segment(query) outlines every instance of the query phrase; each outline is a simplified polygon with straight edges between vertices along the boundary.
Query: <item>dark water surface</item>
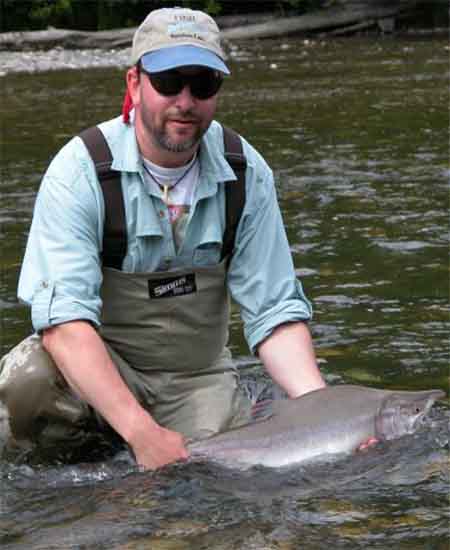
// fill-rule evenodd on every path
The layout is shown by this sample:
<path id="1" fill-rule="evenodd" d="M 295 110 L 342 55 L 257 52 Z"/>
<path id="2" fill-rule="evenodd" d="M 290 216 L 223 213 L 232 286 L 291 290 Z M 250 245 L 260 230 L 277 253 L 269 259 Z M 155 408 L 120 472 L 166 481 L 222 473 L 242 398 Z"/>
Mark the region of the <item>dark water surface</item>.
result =
<path id="1" fill-rule="evenodd" d="M 244 134 L 264 155 L 275 171 L 280 200 L 298 273 L 315 308 L 313 332 L 321 367 L 328 380 L 403 389 L 440 387 L 448 391 L 449 373 L 449 189 L 448 124 L 449 47 L 444 40 L 352 40 L 321 43 L 293 40 L 256 42 L 232 51 L 233 78 L 223 88 L 219 119 Z M 5 548 L 247 549 L 346 548 L 448 548 L 449 536 L 448 407 L 442 403 L 436 406 L 431 426 L 420 433 L 338 464 L 276 472 L 257 469 L 240 475 L 206 465 L 177 466 L 155 474 L 133 473 L 116 465 L 33 469 L 0 462 L 0 547 Z M 32 74 L 12 74 L 2 77 L 0 218 L 1 268 L 0 291 L 1 322 L 0 353 L 4 353 L 30 331 L 27 309 L 16 302 L 15 290 L 35 197 L 41 176 L 54 152 L 78 130 L 118 114 L 124 87 L 123 67 Z M 231 346 L 246 378 L 261 378 L 260 365 L 249 354 L 242 337 L 238 311 L 232 313 Z"/>

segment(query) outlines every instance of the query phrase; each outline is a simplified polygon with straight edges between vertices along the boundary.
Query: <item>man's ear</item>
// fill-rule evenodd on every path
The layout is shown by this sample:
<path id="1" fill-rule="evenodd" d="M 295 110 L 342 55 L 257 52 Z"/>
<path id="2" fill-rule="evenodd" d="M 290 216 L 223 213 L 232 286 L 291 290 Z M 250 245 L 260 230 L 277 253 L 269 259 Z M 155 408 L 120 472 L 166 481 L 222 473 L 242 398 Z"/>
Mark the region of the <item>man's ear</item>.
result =
<path id="1" fill-rule="evenodd" d="M 141 81 L 140 76 L 140 71 L 136 65 L 128 69 L 126 76 L 127 88 L 131 98 L 134 106 L 137 106 L 140 102 L 140 85 Z"/>

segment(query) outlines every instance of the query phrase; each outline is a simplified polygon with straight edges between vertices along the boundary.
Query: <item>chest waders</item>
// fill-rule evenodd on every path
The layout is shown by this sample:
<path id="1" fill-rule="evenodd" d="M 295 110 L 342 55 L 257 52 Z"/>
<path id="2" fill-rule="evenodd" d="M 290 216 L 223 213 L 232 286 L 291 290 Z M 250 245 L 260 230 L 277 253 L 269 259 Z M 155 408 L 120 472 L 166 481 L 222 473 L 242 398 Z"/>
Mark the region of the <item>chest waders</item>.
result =
<path id="1" fill-rule="evenodd" d="M 111 169 L 112 157 L 108 144 L 97 126 L 80 134 L 94 162 L 105 203 L 105 215 L 103 245 L 102 322 L 99 332 L 115 365 L 126 383 L 142 405 L 147 408 L 158 423 L 194 439 L 246 421 L 249 414 L 249 402 L 237 388 L 237 374 L 226 346 L 228 339 L 229 299 L 226 283 L 226 272 L 233 250 L 236 231 L 245 203 L 245 179 L 246 161 L 239 136 L 231 130 L 223 127 L 225 156 L 236 175 L 237 181 L 225 182 L 225 228 L 219 265 L 149 273 L 128 273 L 121 270 L 127 247 L 126 220 L 120 173 Z M 3 432 L 12 432 L 13 440 L 32 439 L 43 445 L 69 440 L 76 443 L 83 438 L 85 429 L 95 416 L 90 407 L 72 394 L 52 360 L 42 347 L 39 336 L 31 335 L 0 360 L 0 452 Z"/>

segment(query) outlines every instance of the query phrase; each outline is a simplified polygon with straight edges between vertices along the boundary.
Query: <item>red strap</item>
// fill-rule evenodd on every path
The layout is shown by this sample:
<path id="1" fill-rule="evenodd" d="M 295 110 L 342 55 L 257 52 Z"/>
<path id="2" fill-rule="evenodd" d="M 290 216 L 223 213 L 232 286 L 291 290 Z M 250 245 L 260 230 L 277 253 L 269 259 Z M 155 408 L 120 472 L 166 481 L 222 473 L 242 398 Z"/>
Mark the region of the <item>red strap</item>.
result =
<path id="1" fill-rule="evenodd" d="M 127 90 L 124 97 L 122 108 L 122 113 L 123 121 L 126 125 L 130 123 L 130 112 L 133 108 L 133 104 L 131 96 L 128 90 L 127 88 Z"/>

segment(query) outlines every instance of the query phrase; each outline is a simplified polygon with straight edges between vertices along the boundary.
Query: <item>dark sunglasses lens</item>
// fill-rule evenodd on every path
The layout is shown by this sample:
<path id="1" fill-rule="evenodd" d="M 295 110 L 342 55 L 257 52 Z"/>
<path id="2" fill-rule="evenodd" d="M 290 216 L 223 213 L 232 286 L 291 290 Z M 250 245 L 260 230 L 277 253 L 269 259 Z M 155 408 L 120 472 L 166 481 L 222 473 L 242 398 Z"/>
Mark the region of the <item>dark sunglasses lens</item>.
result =
<path id="1" fill-rule="evenodd" d="M 166 71 L 162 72 L 149 74 L 150 81 L 154 89 L 160 94 L 166 96 L 171 96 L 180 93 L 183 88 L 184 84 L 182 76 L 178 72 L 172 71 Z"/>
<path id="2" fill-rule="evenodd" d="M 223 80 L 218 72 L 208 70 L 210 71 L 205 71 L 191 78 L 190 82 L 190 86 L 191 92 L 193 96 L 199 99 L 207 99 L 211 97 L 216 94 L 219 90 L 222 84 Z"/>
<path id="3" fill-rule="evenodd" d="M 149 74 L 150 81 L 154 89 L 160 94 L 166 96 L 178 95 L 187 84 L 190 87 L 191 93 L 195 98 L 203 100 L 211 97 L 217 93 L 221 86 L 223 79 L 217 71 L 208 70 L 202 71 L 194 75 L 184 75 L 177 71 L 173 70 Z"/>

